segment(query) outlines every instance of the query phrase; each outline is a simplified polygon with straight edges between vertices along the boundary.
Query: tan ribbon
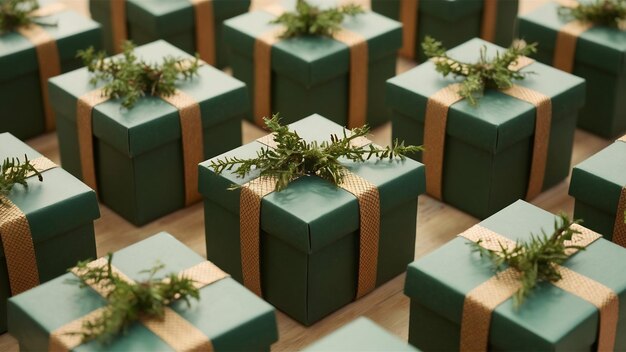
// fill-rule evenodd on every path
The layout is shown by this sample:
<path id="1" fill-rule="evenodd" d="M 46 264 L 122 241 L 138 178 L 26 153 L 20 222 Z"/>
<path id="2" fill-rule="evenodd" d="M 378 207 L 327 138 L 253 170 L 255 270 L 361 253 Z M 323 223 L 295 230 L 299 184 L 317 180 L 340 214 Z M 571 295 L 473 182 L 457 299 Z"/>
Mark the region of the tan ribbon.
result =
<path id="1" fill-rule="evenodd" d="M 110 8 L 110 17 L 111 23 L 112 39 L 113 51 L 116 53 L 122 53 L 123 44 L 128 38 L 128 34 L 126 14 L 126 0 L 109 0 Z"/>
<path id="2" fill-rule="evenodd" d="M 216 64 L 215 31 L 215 21 L 212 0 L 190 0 L 194 7 L 195 25 L 195 36 L 196 50 L 204 61 L 213 66 Z"/>
<path id="3" fill-rule="evenodd" d="M 213 347 L 209 338 L 202 332 L 169 307 L 166 307 L 163 319 L 145 317 L 139 318 L 142 324 L 176 351 L 213 351 Z M 70 322 L 57 329 L 51 333 L 49 343 L 49 351 L 65 352 L 82 345 L 82 336 L 76 333 L 82 331 L 84 324 L 99 318 L 107 309 L 103 307 L 93 311 L 87 315 Z M 229 276 L 211 262 L 205 261 L 179 273 L 179 277 L 186 277 L 195 281 L 194 286 L 199 289 Z M 107 296 L 112 290 L 92 281 L 87 284 L 103 297 Z M 106 258 L 101 258 L 88 264 L 90 268 L 107 266 Z M 112 271 L 122 279 L 130 283 L 135 282 L 113 266 Z M 80 275 L 80 269 L 73 268 L 72 272 L 76 275 Z"/>
<path id="4" fill-rule="evenodd" d="M 358 33 L 343 28 L 333 35 L 333 39 L 341 42 L 348 46 L 350 50 L 349 95 L 349 103 L 347 127 L 351 129 L 363 126 L 366 122 L 368 98 L 367 100 L 368 80 L 368 70 L 369 58 L 368 45 L 366 39 Z"/>
<path id="5" fill-rule="evenodd" d="M 498 0 L 483 0 L 483 8 L 481 28 L 481 38 L 487 41 L 492 42 L 494 41 L 496 32 L 497 10 Z"/>
<path id="6" fill-rule="evenodd" d="M 626 248 L 626 226 L 625 222 L 626 210 L 626 186 L 621 188 L 621 190 L 617 208 L 615 217 L 612 237 L 612 241 L 617 244 L 621 246 Z M 626 143 L 626 135 L 622 136 L 617 141 Z"/>
<path id="7" fill-rule="evenodd" d="M 573 71 L 574 66 L 577 41 L 578 37 L 593 26 L 591 23 L 581 22 L 577 20 L 574 20 L 567 23 L 559 29 L 555 44 L 553 60 L 553 66 L 558 69 L 570 73 Z M 558 2 L 561 6 L 570 7 L 576 7 L 579 5 L 578 1 L 568 0 L 559 0 Z"/>
<path id="8" fill-rule="evenodd" d="M 520 287 L 518 280 L 519 274 L 516 270 L 509 268 L 481 284 L 469 292 L 465 298 L 462 315 L 460 351 L 486 351 L 488 346 L 490 325 L 492 313 L 500 304 L 511 298 Z M 575 272 L 563 266 L 557 265 L 563 279 L 552 284 L 591 303 L 599 309 L 600 320 L 598 338 L 598 351 L 604 351 L 613 350 L 617 328 L 619 309 L 619 300 L 617 295 L 614 291 L 598 282 Z M 515 246 L 515 242 L 478 224 L 458 236 L 460 236 L 477 243 L 480 239 L 480 246 L 491 250 L 500 251 L 500 246 L 511 248 Z M 565 245 L 574 245 L 586 247 L 602 236 L 579 225 L 571 226 L 581 232 L 573 237 L 572 241 L 566 241 Z M 577 249 L 570 249 L 566 254 L 570 256 L 576 253 Z"/>
<path id="9" fill-rule="evenodd" d="M 0 195 L 0 236 L 6 260 L 11 295 L 16 295 L 32 288 L 39 284 L 39 276 L 33 240 L 29 223 L 26 216 L 8 197 Z M 32 160 L 31 163 L 39 172 L 43 172 L 58 166 L 45 157 L 40 157 Z M 33 172 L 29 172 L 26 177 L 31 177 L 36 174 Z"/>

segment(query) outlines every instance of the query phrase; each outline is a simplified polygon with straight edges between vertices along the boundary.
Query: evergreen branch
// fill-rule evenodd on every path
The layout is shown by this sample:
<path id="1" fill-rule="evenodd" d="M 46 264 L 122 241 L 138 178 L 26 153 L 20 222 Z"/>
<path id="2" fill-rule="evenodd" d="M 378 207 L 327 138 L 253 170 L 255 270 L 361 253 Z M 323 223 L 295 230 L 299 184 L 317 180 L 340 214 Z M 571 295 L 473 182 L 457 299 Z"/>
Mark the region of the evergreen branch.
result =
<path id="1" fill-rule="evenodd" d="M 355 4 L 349 4 L 337 7 L 325 9 L 321 9 L 308 3 L 304 0 L 297 0 L 296 8 L 296 12 L 286 12 L 274 20 L 270 21 L 271 24 L 280 24 L 286 27 L 285 32 L 280 36 L 283 38 L 288 38 L 305 35 L 331 36 L 341 29 L 341 24 L 346 16 L 355 16 L 364 12 L 363 8 L 359 5 Z"/>
<path id="2" fill-rule="evenodd" d="M 197 55 L 194 60 L 169 57 L 165 57 L 161 64 L 151 63 L 138 59 L 134 51 L 135 45 L 131 42 L 125 42 L 123 46 L 123 55 L 118 58 L 106 58 L 106 53 L 102 51 L 96 53 L 93 47 L 78 52 L 77 56 L 83 60 L 89 71 L 94 74 L 89 83 L 96 85 L 100 81 L 106 82 L 103 88 L 105 96 L 116 99 L 122 99 L 122 106 L 126 108 L 132 108 L 137 101 L 145 95 L 160 96 L 169 96 L 175 93 L 177 81 L 190 79 L 197 75 L 201 64 Z"/>
<path id="3" fill-rule="evenodd" d="M 476 105 L 478 97 L 482 96 L 485 88 L 504 89 L 510 88 L 515 80 L 523 80 L 530 72 L 521 72 L 510 68 L 514 65 L 521 56 L 527 56 L 536 52 L 537 43 L 528 44 L 522 40 L 514 41 L 510 47 L 503 53 L 496 53 L 495 58 L 487 58 L 487 49 L 484 45 L 480 51 L 480 59 L 475 63 L 466 63 L 450 58 L 442 44 L 428 35 L 422 44 L 425 55 L 433 60 L 437 72 L 443 73 L 444 78 L 450 74 L 456 77 L 465 77 L 461 84 L 461 88 L 458 94 L 469 101 L 471 105 Z"/>
<path id="4" fill-rule="evenodd" d="M 364 146 L 357 146 L 350 143 L 355 139 L 366 136 L 369 132 L 368 126 L 352 129 L 349 134 L 344 131 L 341 137 L 334 134 L 330 136 L 330 141 L 325 141 L 321 143 L 304 141 L 295 131 L 290 131 L 288 127 L 280 124 L 278 113 L 270 119 L 264 118 L 266 126 L 274 135 L 274 140 L 277 144 L 276 148 L 263 147 L 257 153 L 255 158 L 245 159 L 234 157 L 227 157 L 211 161 L 210 167 L 219 174 L 225 171 L 231 171 L 241 179 L 254 170 L 260 170 L 260 176 L 269 176 L 277 178 L 275 190 L 280 191 L 286 188 L 290 182 L 304 175 L 316 175 L 335 184 L 341 184 L 348 169 L 340 163 L 340 158 L 345 158 L 354 162 L 362 162 L 375 158 L 380 160 L 397 158 L 404 160 L 406 155 L 423 150 L 421 146 L 406 145 L 396 140 L 391 147 L 381 147 L 371 144 Z"/>
<path id="5" fill-rule="evenodd" d="M 37 177 L 40 182 L 43 181 L 43 177 L 30 161 L 26 155 L 24 157 L 24 163 L 20 162 L 19 158 L 8 158 L 3 161 L 0 171 L 0 196 L 6 196 L 12 189 L 15 184 L 19 184 L 27 188 L 28 186 L 27 180 L 29 172 L 33 172 Z M 2 200 L 0 197 L 0 204 L 2 204 Z"/>
<path id="6" fill-rule="evenodd" d="M 13 31 L 19 27 L 26 26 L 33 24 L 37 24 L 43 26 L 56 26 L 56 23 L 43 21 L 40 17 L 33 14 L 33 12 L 39 8 L 38 0 L 2 0 L 0 3 L 0 34 L 2 34 Z"/>
<path id="7" fill-rule="evenodd" d="M 582 22 L 591 23 L 595 25 L 617 28 L 623 31 L 626 30 L 626 0 L 596 0 L 592 2 L 581 2 L 576 6 L 572 7 L 564 6 L 559 6 L 558 11 L 559 15 L 566 20 L 577 20 Z"/>

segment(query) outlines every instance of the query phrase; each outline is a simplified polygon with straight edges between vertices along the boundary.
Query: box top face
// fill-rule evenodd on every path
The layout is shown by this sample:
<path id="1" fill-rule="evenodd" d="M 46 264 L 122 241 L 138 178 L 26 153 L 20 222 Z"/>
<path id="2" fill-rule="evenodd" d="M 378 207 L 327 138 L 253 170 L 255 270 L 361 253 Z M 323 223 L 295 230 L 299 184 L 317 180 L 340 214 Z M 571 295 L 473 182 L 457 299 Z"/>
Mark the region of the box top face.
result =
<path id="1" fill-rule="evenodd" d="M 416 349 L 385 330 L 366 318 L 360 317 L 342 327 L 306 348 L 302 351 L 312 352 L 317 351 L 372 351 L 418 351 Z"/>
<path id="2" fill-rule="evenodd" d="M 158 97 L 147 96 L 138 100 L 134 107 L 127 109 L 122 108 L 119 100 L 109 100 L 96 106 L 92 111 L 93 125 L 93 134 L 125 154 L 135 156 L 171 141 L 180 139 L 181 132 L 178 109 Z M 229 119 L 241 116 L 248 111 L 247 89 L 243 83 L 204 63 L 198 70 L 198 76 L 188 80 L 180 80 L 176 87 L 196 100 L 201 110 L 203 128 L 205 129 Z M 103 81 L 94 86 L 89 81 L 92 76 L 85 67 L 50 79 L 51 100 L 54 107 L 62 112 L 61 116 L 69 119 L 75 124 L 77 98 L 104 85 Z M 136 48 L 137 56 L 151 63 L 161 62 L 164 57 L 191 58 L 191 56 L 164 41 L 156 41 Z"/>
<path id="3" fill-rule="evenodd" d="M 339 187 L 316 176 L 305 176 L 291 182 L 285 190 L 268 194 L 262 201 L 261 227 L 264 231 L 284 240 L 300 250 L 308 252 L 322 248 L 359 229 L 358 203 L 355 196 Z M 424 192 L 424 170 L 422 164 L 408 158 L 403 161 L 399 160 L 374 161 L 374 159 L 361 163 L 342 161 L 350 171 L 364 178 L 379 188 L 381 212 L 413 199 Z M 258 172 L 253 172 L 245 178 L 239 178 L 234 173 L 226 171 L 220 175 L 215 174 L 210 166 L 211 160 L 227 157 L 253 158 L 264 145 L 255 141 L 201 163 L 199 169 L 199 191 L 208 199 L 218 204 L 233 213 L 239 214 L 240 190 L 227 190 L 231 185 L 242 185 L 258 177 Z M 318 115 L 312 115 L 288 126 L 295 131 L 305 140 L 320 142 L 330 140 L 330 134 L 343 134 L 342 127 Z"/>
<path id="4" fill-rule="evenodd" d="M 170 306 L 176 312 L 210 338 L 216 350 L 224 349 L 245 350 L 264 348 L 277 340 L 277 335 L 274 308 L 230 278 L 225 278 L 200 289 L 200 300 L 191 300 L 190 308 L 184 302 L 178 301 Z M 90 288 L 84 288 L 68 283 L 68 279 L 75 279 L 74 274 L 68 273 L 11 299 L 9 309 L 19 309 L 21 314 L 14 319 L 32 319 L 48 333 L 103 306 L 106 302 L 101 296 Z M 163 232 L 114 253 L 113 265 L 134 280 L 146 279 L 146 274 L 140 271 L 153 267 L 158 261 L 164 265 L 164 269 L 157 274 L 157 279 L 171 273 L 177 273 L 205 260 L 170 235 Z M 139 323 L 134 323 L 124 337 L 115 339 L 106 349 L 119 351 L 144 350 L 171 350 L 168 346 L 149 330 Z M 45 339 L 43 346 L 47 346 L 48 336 L 33 336 L 32 331 L 12 331 L 13 336 L 41 339 Z M 95 341 L 80 346 L 76 351 L 92 351 L 101 350 L 102 346 Z"/>
<path id="5" fill-rule="evenodd" d="M 597 336 L 598 311 L 593 305 L 551 284 L 541 282 L 517 312 L 511 299 L 498 306 L 492 314 L 490 333 L 490 344 L 500 349 L 535 350 L 567 350 L 566 346 L 588 347 L 593 344 Z M 466 239 L 457 237 L 437 250 L 409 265 L 405 290 L 407 295 L 437 314 L 460 326 L 464 298 L 467 293 L 494 276 L 490 262 L 472 251 Z M 600 238 L 588 246 L 586 250 L 573 255 L 562 265 L 608 287 L 618 294 L 621 302 L 626 298 L 626 276 L 618 274 L 626 270 L 626 249 Z M 554 231 L 555 215 L 522 201 L 518 201 L 480 223 L 484 227 L 513 240 L 528 240 L 531 234 L 541 234 L 542 229 L 549 235 Z M 620 305 L 620 318 L 626 313 L 626 307 Z M 617 334 L 624 334 L 622 323 Z"/>
<path id="6" fill-rule="evenodd" d="M 7 197 L 25 214 L 29 222 L 34 243 L 39 243 L 90 222 L 99 217 L 99 208 L 95 193 L 80 181 L 58 166 L 42 173 L 43 182 L 39 182 L 36 176 L 27 179 L 28 187 L 16 184 Z M 31 160 L 43 156 L 25 144 L 9 133 L 1 133 L 0 138 L 0 164 L 7 158 L 18 157 L 22 163 L 25 155 Z M 0 251 L 0 258 L 4 257 L 4 253 Z"/>
<path id="7" fill-rule="evenodd" d="M 349 49 L 346 44 L 327 37 L 319 36 L 303 36 L 287 39 L 282 39 L 272 46 L 272 69 L 278 73 L 285 75 L 307 86 L 321 83 L 348 72 L 350 56 Z M 364 37 L 368 44 L 368 57 L 370 62 L 387 55 L 394 55 L 401 45 L 401 23 L 369 11 L 363 14 L 346 18 L 343 23 L 343 27 Z M 256 39 L 260 35 L 282 28 L 268 23 L 277 17 L 265 11 L 255 11 L 232 18 L 224 22 L 225 37 L 230 46 L 239 53 L 252 58 Z M 294 5 L 290 2 L 284 2 L 286 9 L 292 9 Z"/>
<path id="8" fill-rule="evenodd" d="M 573 169 L 569 192 L 575 198 L 604 211 L 610 214 L 616 213 L 622 187 L 626 186 L 626 142 L 617 141 L 579 164 Z"/>
<path id="9" fill-rule="evenodd" d="M 453 136 L 479 148 L 492 152 L 499 151 L 534 134 L 536 108 L 532 104 L 507 95 L 495 89 L 486 89 L 476 106 L 472 106 L 466 98 L 452 105 L 449 110 L 446 131 L 447 135 Z M 462 81 L 461 78 L 454 79 L 451 75 L 445 77 L 435 70 L 434 62 L 428 61 L 411 70 L 397 76 L 387 81 L 388 86 L 387 101 L 393 108 L 423 123 L 428 99 L 435 93 L 451 84 Z M 521 71 L 533 72 L 524 79 L 513 82 L 517 85 L 534 90 L 551 98 L 553 119 L 557 114 L 574 113 L 584 104 L 585 94 L 584 79 L 563 72 L 535 61 Z M 481 47 L 485 46 L 489 57 L 505 49 L 476 38 L 448 51 L 449 56 L 460 61 L 473 63 L 478 60 Z"/>
<path id="10" fill-rule="evenodd" d="M 575 59 L 601 70 L 617 74 L 622 74 L 626 72 L 626 32 L 614 28 L 595 26 L 581 34 L 577 39 Z M 562 18 L 558 15 L 558 2 L 548 2 L 548 3 L 527 14 L 520 16 L 520 36 L 540 41 L 541 48 L 553 52 L 555 46 L 557 33 L 569 20 Z"/>

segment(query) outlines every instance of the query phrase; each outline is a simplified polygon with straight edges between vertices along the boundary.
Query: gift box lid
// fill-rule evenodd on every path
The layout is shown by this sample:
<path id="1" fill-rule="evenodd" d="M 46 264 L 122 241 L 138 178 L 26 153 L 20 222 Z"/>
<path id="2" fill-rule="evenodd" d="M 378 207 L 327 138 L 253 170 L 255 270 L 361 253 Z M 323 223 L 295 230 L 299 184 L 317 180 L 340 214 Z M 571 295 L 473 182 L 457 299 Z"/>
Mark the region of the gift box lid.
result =
<path id="1" fill-rule="evenodd" d="M 300 178 L 290 183 L 287 188 L 279 192 L 272 192 L 262 199 L 261 229 L 283 240 L 301 251 L 309 253 L 320 249 L 359 229 L 359 215 L 357 199 L 354 195 L 327 181 L 315 176 L 309 176 Z M 342 162 L 352 172 L 364 178 L 379 188 L 381 213 L 414 198 L 425 191 L 423 165 L 407 157 L 404 161 L 397 160 L 369 161 L 362 163 Z M 240 189 L 228 190 L 233 184 L 242 185 L 259 176 L 254 171 L 245 178 L 238 178 L 234 173 L 226 171 L 219 175 L 215 174 L 210 166 L 210 161 L 220 158 L 236 156 L 242 158 L 255 157 L 257 152 L 265 145 L 255 141 L 199 164 L 199 191 L 205 198 L 218 204 L 233 213 L 239 214 Z M 343 134 L 343 127 L 318 115 L 313 115 L 289 125 L 290 129 L 296 131 L 304 140 L 321 142 L 330 139 L 330 134 Z"/>
<path id="2" fill-rule="evenodd" d="M 380 327 L 370 320 L 364 317 L 360 317 L 337 330 L 306 348 L 303 351 L 311 352 L 316 351 L 356 351 L 354 352 L 363 351 L 418 351 L 416 349 Z"/>
<path id="3" fill-rule="evenodd" d="M 576 42 L 575 60 L 614 74 L 621 74 L 626 72 L 626 33 L 615 28 L 596 26 L 580 34 Z M 557 33 L 568 21 L 560 17 L 557 12 L 558 2 L 549 2 L 535 10 L 520 16 L 519 23 L 520 32 L 524 37 L 539 41 L 543 49 L 553 53 L 555 46 Z"/>
<path id="4" fill-rule="evenodd" d="M 272 46 L 272 69 L 279 74 L 284 75 L 306 86 L 311 86 L 331 79 L 349 71 L 349 65 L 350 55 L 348 45 L 327 37 L 319 36 L 301 36 L 296 38 L 282 39 Z M 368 44 L 368 56 L 371 62 L 386 55 L 394 54 L 401 46 L 401 23 L 368 11 L 363 14 L 346 18 L 342 25 L 346 29 L 358 33 L 366 39 Z M 255 11 L 232 18 L 224 22 L 224 36 L 227 43 L 239 53 L 252 57 L 256 39 L 260 35 L 281 26 L 269 24 L 276 16 L 264 11 Z M 284 8 L 291 10 L 295 7 L 295 1 L 283 1 Z M 311 1 L 318 4 L 322 1 Z"/>
<path id="5" fill-rule="evenodd" d="M 621 190 L 626 184 L 626 142 L 617 141 L 574 167 L 569 189 L 569 194 L 574 197 L 607 213 L 612 214 L 616 212 L 619 201 Z"/>
<path id="6" fill-rule="evenodd" d="M 109 100 L 96 106 L 92 113 L 94 136 L 106 142 L 121 152 L 132 157 L 153 149 L 168 142 L 181 139 L 181 132 L 178 109 L 158 97 L 146 96 L 138 100 L 132 109 L 124 109 L 118 100 Z M 198 76 L 189 80 L 179 81 L 178 89 L 195 98 L 201 109 L 203 129 L 207 129 L 224 121 L 249 111 L 249 106 L 246 87 L 243 83 L 204 63 L 198 70 Z M 68 118 L 75 125 L 77 98 L 105 84 L 100 82 L 95 86 L 88 82 L 92 76 L 85 67 L 53 78 L 49 82 L 51 101 L 56 110 L 61 112 L 60 116 Z M 179 58 L 193 58 L 190 55 L 164 41 L 160 40 L 135 48 L 137 56 L 151 62 L 161 62 L 162 58 L 168 56 Z"/>
<path id="7" fill-rule="evenodd" d="M 69 9 L 66 9 L 41 19 L 56 24 L 53 26 L 42 26 L 43 29 L 55 39 L 61 62 L 75 58 L 77 49 L 87 48 L 100 38 L 100 24 Z M 0 81 L 7 81 L 38 70 L 38 62 L 34 45 L 27 39 L 16 31 L 0 35 L 0 67 L 5 68 L 0 71 Z M 55 1 L 40 1 L 41 6 L 49 5 Z"/>
<path id="8" fill-rule="evenodd" d="M 185 319 L 209 337 L 216 351 L 225 350 L 262 350 L 278 339 L 274 308 L 230 278 L 225 278 L 200 289 L 200 301 L 192 300 L 190 308 L 182 301 L 174 302 L 170 307 Z M 8 310 L 9 332 L 23 344 L 33 350 L 47 349 L 49 336 L 52 331 L 101 307 L 106 303 L 102 297 L 90 288 L 82 288 L 67 281 L 76 278 L 74 274 L 68 273 L 31 290 L 10 299 Z M 167 233 L 163 232 L 116 252 L 113 258 L 113 265 L 133 280 L 146 279 L 146 273 L 141 271 L 150 268 L 158 262 L 164 265 L 164 269 L 158 272 L 156 278 L 163 277 L 169 273 L 176 273 L 202 262 L 204 259 Z M 172 350 L 167 345 L 149 330 L 139 323 L 133 323 L 124 336 L 117 338 L 105 347 L 94 341 L 80 346 L 74 351 L 95 351 L 104 349 L 114 351 L 163 351 Z"/>
<path id="9" fill-rule="evenodd" d="M 498 349 L 517 350 L 565 350 L 573 348 L 586 348 L 596 342 L 598 325 L 598 311 L 591 303 L 547 283 L 540 283 L 533 293 L 518 310 L 514 309 L 513 300 L 509 299 L 494 310 L 490 328 L 490 344 Z M 494 273 L 488 260 L 472 252 L 467 239 L 457 237 L 437 250 L 409 265 L 405 289 L 407 295 L 435 313 L 460 326 L 462 312 L 465 295 L 479 285 L 493 277 Z M 626 276 L 619 274 L 626 271 L 626 249 L 600 238 L 588 246 L 586 250 L 573 255 L 562 265 L 608 287 L 618 294 L 620 301 L 626 300 Z M 555 216 L 539 208 L 520 200 L 481 222 L 480 225 L 513 240 L 528 240 L 531 234 L 540 234 L 543 229 L 548 234 L 553 233 Z M 622 317 L 617 335 L 624 343 L 624 321 Z M 626 307 L 622 303 L 619 316 L 624 317 Z"/>
<path id="10" fill-rule="evenodd" d="M 536 108 L 532 104 L 507 95 L 495 89 L 487 89 L 476 106 L 472 106 L 466 98 L 450 106 L 447 119 L 446 134 L 460 139 L 474 146 L 494 153 L 505 149 L 509 146 L 534 134 Z M 409 71 L 387 80 L 387 103 L 395 110 L 412 117 L 423 123 L 428 98 L 438 91 L 453 83 L 460 82 L 462 78 L 456 79 L 450 75 L 444 78 L 440 73 L 435 71 L 434 62 L 428 61 Z M 522 70 L 534 73 L 514 83 L 551 97 L 553 120 L 566 112 L 573 112 L 584 105 L 585 97 L 585 80 L 553 68 L 538 62 L 534 62 Z M 478 60 L 481 47 L 485 46 L 489 56 L 505 49 L 477 38 L 471 40 L 448 51 L 450 57 L 466 62 L 474 62 Z"/>
<path id="11" fill-rule="evenodd" d="M 98 204 L 94 191 L 70 174 L 61 168 L 57 167 L 43 172 L 43 182 L 39 182 L 36 177 L 27 178 L 28 187 L 16 184 L 7 196 L 27 217 L 35 245 L 67 231 L 72 230 L 84 224 L 89 223 L 100 216 Z M 31 160 L 43 156 L 25 144 L 9 133 L 1 133 L 0 138 L 0 163 L 8 158 L 17 157 L 23 162 L 25 154 Z M 4 252 L 0 250 L 0 258 L 4 258 Z"/>

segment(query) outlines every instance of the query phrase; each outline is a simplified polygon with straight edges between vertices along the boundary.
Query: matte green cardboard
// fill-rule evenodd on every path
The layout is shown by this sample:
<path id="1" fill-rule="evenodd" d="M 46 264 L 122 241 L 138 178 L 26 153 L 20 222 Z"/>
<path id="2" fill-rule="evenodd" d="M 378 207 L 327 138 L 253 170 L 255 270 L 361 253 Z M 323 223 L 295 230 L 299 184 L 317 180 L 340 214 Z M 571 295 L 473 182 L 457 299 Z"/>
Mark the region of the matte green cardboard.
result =
<path id="1" fill-rule="evenodd" d="M 22 140 L 36 136 L 45 132 L 44 107 L 39 76 L 39 66 L 34 45 L 19 33 L 15 32 L 0 35 L 0 103 L 5 109 L 0 115 L 0 132 L 9 132 Z M 85 49 L 92 45 L 99 49 L 101 29 L 97 23 L 70 10 L 64 10 L 45 18 L 46 21 L 55 22 L 56 26 L 43 26 L 42 28 L 55 39 L 59 53 L 62 73 L 76 69 L 82 65 L 81 60 L 76 58 L 76 52 L 80 49 Z M 41 1 L 42 7 L 52 1 Z M 10 111 L 5 107 L 11 107 Z"/>
<path id="2" fill-rule="evenodd" d="M 7 197 L 25 214 L 29 224 L 34 244 L 40 281 L 44 282 L 63 274 L 78 261 L 87 259 L 96 255 L 93 220 L 100 217 L 98 203 L 94 192 L 62 168 L 54 168 L 42 173 L 43 182 L 39 182 L 35 176 L 28 179 L 28 188 L 16 184 Z M 24 154 L 31 160 L 42 156 L 9 133 L 1 133 L 0 138 L 0 163 L 7 158 L 17 157 L 24 162 Z M 0 242 L 0 333 L 6 332 L 7 300 L 11 295 L 4 251 Z"/>
<path id="3" fill-rule="evenodd" d="M 291 123 L 314 113 L 318 113 L 337 123 L 345 126 L 347 122 L 349 99 L 349 87 L 350 51 L 348 46 L 330 38 L 318 36 L 305 36 L 281 40 L 272 46 L 271 55 L 271 112 L 280 112 L 285 118 L 285 122 Z M 397 51 L 401 44 L 401 24 L 370 11 L 352 18 L 347 18 L 341 26 L 361 35 L 368 41 L 368 63 L 367 123 L 373 127 L 389 121 L 389 114 L 384 101 L 384 82 L 395 75 Z M 256 11 L 239 16 L 226 21 L 224 30 L 225 38 L 231 48 L 231 64 L 234 76 L 247 84 L 251 92 L 251 99 L 254 99 L 254 44 L 258 36 L 280 26 L 267 23 L 276 17 L 265 11 Z M 286 9 L 292 9 L 296 0 L 282 2 Z"/>
<path id="4" fill-rule="evenodd" d="M 174 302 L 170 307 L 177 313 L 207 336 L 211 341 L 215 351 L 268 351 L 271 344 L 278 340 L 275 312 L 271 306 L 230 278 L 224 278 L 200 289 L 200 297 L 198 301 L 192 299 L 190 308 L 184 301 Z M 105 305 L 106 301 L 100 295 L 90 288 L 82 288 L 67 281 L 77 278 L 72 273 L 68 273 L 37 288 L 14 297 L 9 302 L 9 333 L 18 340 L 21 351 L 40 351 L 48 349 L 49 337 L 52 331 Z M 146 278 L 146 273 L 140 272 L 152 267 L 157 262 L 164 265 L 164 269 L 157 274 L 156 278 L 163 277 L 169 273 L 178 273 L 205 260 L 166 232 L 162 232 L 147 239 L 114 253 L 113 265 L 132 279 L 138 281 Z M 71 351 L 168 351 L 173 350 L 167 344 L 140 323 L 133 323 L 125 334 L 112 341 L 110 345 L 104 346 L 94 341 L 82 345 Z"/>
<path id="5" fill-rule="evenodd" d="M 419 0 L 418 5 L 417 17 L 416 40 L 415 45 L 417 62 L 423 62 L 427 59 L 420 47 L 424 37 L 428 35 L 442 41 L 445 47 L 453 47 L 461 44 L 475 37 L 480 37 L 484 0 Z M 498 0 L 496 10 L 496 26 L 494 43 L 504 47 L 509 47 L 516 34 L 516 20 L 518 9 L 518 0 Z M 393 19 L 398 20 L 400 13 L 400 4 L 402 0 L 372 0 L 372 10 Z"/>
<path id="6" fill-rule="evenodd" d="M 585 31 L 577 39 L 573 74 L 586 79 L 587 83 L 586 96 L 587 104 L 581 109 L 577 126 L 605 138 L 609 138 L 621 135 L 626 129 L 626 100 L 622 98 L 626 95 L 626 32 L 611 28 L 598 26 Z M 553 61 L 556 38 L 559 31 L 568 21 L 558 16 L 557 11 L 558 3 L 549 1 L 547 4 L 519 18 L 520 36 L 531 42 L 539 42 L 539 50 L 536 58 L 540 61 L 551 65 Z"/>
<path id="7" fill-rule="evenodd" d="M 132 109 L 123 109 L 119 101 L 110 100 L 96 106 L 92 113 L 96 168 L 100 201 L 136 225 L 141 225 L 173 211 L 184 207 L 184 180 L 180 123 L 178 109 L 158 97 L 146 96 L 138 101 Z M 176 87 L 192 97 L 200 104 L 203 129 L 204 157 L 210 157 L 231 149 L 241 144 L 241 119 L 249 113 L 246 87 L 243 83 L 208 65 L 199 68 L 199 76 L 182 82 Z M 85 67 L 50 80 L 51 97 L 58 120 L 59 145 L 63 167 L 76 176 L 81 176 L 76 124 L 76 106 L 78 97 L 103 85 L 94 86 L 89 83 L 90 75 Z M 136 48 L 136 53 L 147 60 L 157 61 L 167 55 L 175 57 L 189 57 L 189 55 L 162 40 Z"/>
<path id="8" fill-rule="evenodd" d="M 409 333 L 409 342 L 422 350 L 458 350 L 463 302 L 467 293 L 494 276 L 489 260 L 471 252 L 467 239 L 457 237 L 435 251 L 408 266 L 405 292 L 411 299 L 411 309 Z M 513 308 L 513 300 L 509 299 L 494 310 L 489 331 L 489 350 L 507 351 L 590 351 L 595 349 L 598 325 L 598 311 L 592 304 L 549 283 L 540 283 L 538 287 L 517 311 Z M 601 238 L 570 258 L 562 265 L 600 283 L 615 291 L 622 303 L 626 297 L 626 277 L 622 274 L 626 269 L 626 250 Z M 528 240 L 531 234 L 538 234 L 543 230 L 549 234 L 553 232 L 555 215 L 522 201 L 518 201 L 479 224 L 512 240 Z M 626 307 L 621 303 L 619 310 L 619 320 L 615 350 L 626 350 Z"/>
<path id="9" fill-rule="evenodd" d="M 264 299 L 305 325 L 310 325 L 355 299 L 358 267 L 359 221 L 357 198 L 350 193 L 316 176 L 309 176 L 294 180 L 284 191 L 271 193 L 263 198 L 261 208 L 261 276 Z M 381 218 L 377 278 L 377 286 L 400 274 L 414 257 L 417 197 L 424 192 L 424 166 L 410 159 L 402 161 L 369 161 L 362 163 L 344 163 L 350 170 L 377 186 L 380 194 Z M 228 272 L 238 281 L 242 281 L 239 235 L 239 189 L 227 190 L 234 184 L 241 185 L 257 177 L 256 172 L 243 179 L 229 172 L 218 175 L 211 170 L 210 160 L 200 164 L 199 190 L 204 197 L 207 257 Z M 328 141 L 331 133 L 342 134 L 342 127 L 318 115 L 312 115 L 289 126 L 307 141 Z M 263 145 L 256 141 L 216 157 L 253 157 Z"/>
<path id="10" fill-rule="evenodd" d="M 536 110 L 532 104 L 506 95 L 496 90 L 488 89 L 475 107 L 465 99 L 452 105 L 448 113 L 444 154 L 442 188 L 444 201 L 478 218 L 485 218 L 526 195 L 531 162 Z M 544 191 L 565 179 L 569 173 L 577 111 L 585 103 L 584 88 L 584 79 L 559 71 L 540 63 L 536 62 L 523 69 L 534 73 L 516 84 L 539 92 L 550 97 L 552 104 L 552 118 L 546 170 L 543 186 Z M 445 78 L 435 70 L 433 63 L 429 61 L 388 81 L 387 88 L 387 100 L 393 110 L 393 137 L 418 145 L 423 143 L 424 117 L 428 98 L 440 89 L 458 81 L 449 76 Z M 479 39 L 474 39 L 449 51 L 451 57 L 470 62 L 477 61 L 480 49 L 484 44 L 491 55 L 502 49 Z"/>

